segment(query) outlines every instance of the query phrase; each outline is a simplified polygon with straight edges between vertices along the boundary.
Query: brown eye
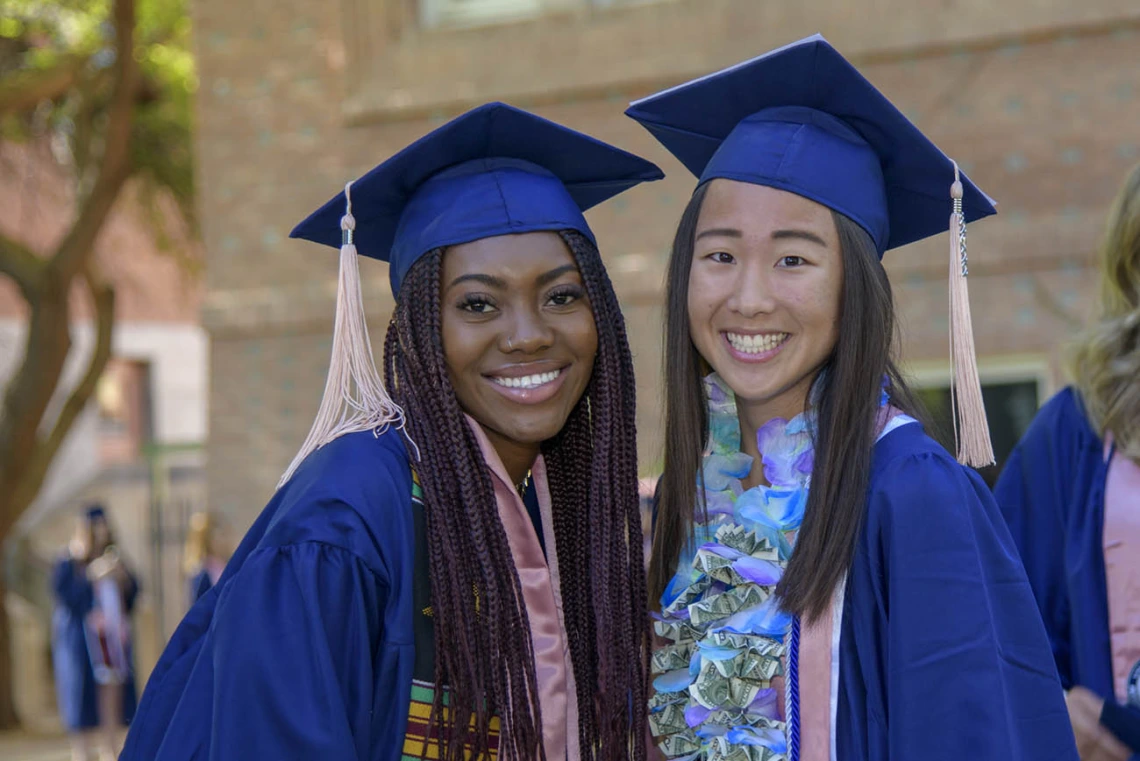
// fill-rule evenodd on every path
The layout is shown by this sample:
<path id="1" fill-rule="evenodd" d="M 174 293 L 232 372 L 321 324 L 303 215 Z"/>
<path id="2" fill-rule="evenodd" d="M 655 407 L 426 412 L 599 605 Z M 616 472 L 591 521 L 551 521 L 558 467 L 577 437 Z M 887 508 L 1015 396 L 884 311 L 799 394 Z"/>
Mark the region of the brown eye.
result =
<path id="1" fill-rule="evenodd" d="M 477 294 L 468 294 L 463 297 L 457 305 L 460 310 L 476 314 L 486 314 L 495 310 L 495 308 L 488 298 Z"/>
<path id="2" fill-rule="evenodd" d="M 804 264 L 805 261 L 802 257 L 794 255 L 790 255 L 781 258 L 779 266 L 786 267 L 798 267 Z"/>
<path id="3" fill-rule="evenodd" d="M 735 258 L 730 254 L 726 252 L 715 252 L 704 257 L 718 263 L 731 264 L 735 262 Z"/>
<path id="4" fill-rule="evenodd" d="M 559 307 L 568 306 L 584 296 L 583 289 L 577 286 L 568 285 L 559 288 L 552 291 L 548 298 L 548 304 Z"/>

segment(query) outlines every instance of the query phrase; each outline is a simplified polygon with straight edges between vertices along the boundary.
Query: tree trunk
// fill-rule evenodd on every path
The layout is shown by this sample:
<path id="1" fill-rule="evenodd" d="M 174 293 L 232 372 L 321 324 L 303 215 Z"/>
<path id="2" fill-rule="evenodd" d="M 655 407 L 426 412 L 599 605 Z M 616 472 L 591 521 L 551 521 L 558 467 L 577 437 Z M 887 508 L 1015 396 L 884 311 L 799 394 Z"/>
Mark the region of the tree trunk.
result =
<path id="1" fill-rule="evenodd" d="M 0 406 L 0 561 L 3 561 L 3 543 L 18 519 L 39 493 L 51 461 L 92 393 L 110 354 L 114 299 L 113 289 L 102 281 L 93 261 L 94 245 L 131 171 L 131 135 L 139 73 L 134 50 L 135 0 L 116 0 L 111 11 L 116 35 L 116 53 L 112 70 L 115 78 L 106 127 L 102 133 L 103 148 L 97 176 L 87 196 L 82 200 L 70 228 L 53 253 L 42 260 L 15 243 L 0 239 L 0 273 L 12 276 L 31 309 L 24 358 L 9 381 Z M 69 397 L 45 436 L 44 420 L 71 347 L 69 299 L 74 278 L 84 278 L 96 308 L 96 343 L 86 374 Z M 4 565 L 0 562 L 0 731 L 17 725 L 12 677 L 11 639 L 5 601 Z M 25 80 L 0 91 L 6 103 L 34 102 L 50 90 L 36 89 L 45 83 L 57 89 L 68 84 L 59 77 Z M 21 101 L 19 93 L 29 94 L 30 101 Z"/>
<path id="2" fill-rule="evenodd" d="M 14 689 L 10 629 L 7 608 L 6 565 L 5 560 L 4 545 L 0 542 L 0 686 L 4 686 L 0 691 L 0 730 L 15 728 L 20 724 L 15 708 L 15 693 Z"/>

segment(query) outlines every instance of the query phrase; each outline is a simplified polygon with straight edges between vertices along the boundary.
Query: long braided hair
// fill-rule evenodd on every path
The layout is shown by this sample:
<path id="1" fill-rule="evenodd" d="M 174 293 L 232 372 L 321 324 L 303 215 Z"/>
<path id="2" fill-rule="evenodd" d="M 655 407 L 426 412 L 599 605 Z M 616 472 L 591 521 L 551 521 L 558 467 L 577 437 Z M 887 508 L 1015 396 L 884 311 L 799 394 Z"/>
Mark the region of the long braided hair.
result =
<path id="1" fill-rule="evenodd" d="M 406 432 L 418 448 L 420 460 L 416 467 L 424 494 L 435 641 L 435 683 L 450 687 L 447 722 L 442 717 L 442 689 L 437 689 L 431 719 L 440 739 L 442 760 L 464 760 L 466 744 L 473 760 L 487 758 L 491 717 L 498 715 L 502 726 L 499 754 L 504 761 L 545 758 L 532 641 L 521 585 L 499 515 L 490 474 L 451 385 L 442 345 L 440 283 L 443 249 L 427 253 L 411 268 L 402 285 L 385 343 L 385 383 L 406 414 Z M 549 478 L 565 626 L 577 685 L 581 759 L 603 761 L 644 760 L 649 636 L 636 466 L 635 391 L 631 354 L 619 305 L 596 247 L 577 231 L 560 232 L 579 269 L 599 334 L 592 378 L 561 432 L 541 447 Z"/>

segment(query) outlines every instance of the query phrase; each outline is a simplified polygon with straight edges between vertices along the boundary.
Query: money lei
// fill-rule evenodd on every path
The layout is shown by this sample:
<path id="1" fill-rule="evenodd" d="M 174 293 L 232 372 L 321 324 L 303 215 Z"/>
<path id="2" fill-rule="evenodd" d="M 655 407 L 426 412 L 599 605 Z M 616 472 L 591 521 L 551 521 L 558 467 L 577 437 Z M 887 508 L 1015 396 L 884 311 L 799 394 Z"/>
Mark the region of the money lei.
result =
<path id="1" fill-rule="evenodd" d="M 714 373 L 705 379 L 709 403 L 710 447 L 705 456 L 701 476 L 705 508 L 694 511 L 694 539 L 683 550 L 677 573 L 661 598 L 662 608 L 654 626 L 658 635 L 670 643 L 653 654 L 654 694 L 649 704 L 651 729 L 666 757 L 680 761 L 786 761 L 790 750 L 773 680 L 784 675 L 785 642 L 792 618 L 780 610 L 773 593 L 793 550 L 789 539 L 802 523 L 813 460 L 810 417 L 802 414 L 791 420 L 773 419 L 756 434 L 768 484 L 744 490 L 740 482 L 752 471 L 752 457 L 741 452 L 739 423 L 732 393 Z"/>

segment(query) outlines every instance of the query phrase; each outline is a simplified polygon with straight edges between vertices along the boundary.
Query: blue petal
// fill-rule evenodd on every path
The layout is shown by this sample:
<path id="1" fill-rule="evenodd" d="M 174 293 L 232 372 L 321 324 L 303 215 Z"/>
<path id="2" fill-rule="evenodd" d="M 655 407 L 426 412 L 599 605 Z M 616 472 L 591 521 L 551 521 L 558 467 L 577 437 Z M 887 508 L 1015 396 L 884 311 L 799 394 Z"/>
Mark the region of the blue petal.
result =
<path id="1" fill-rule="evenodd" d="M 735 571 L 746 580 L 761 586 L 772 586 L 778 584 L 784 570 L 776 564 L 769 561 L 757 559 L 749 556 L 745 556 L 735 561 L 732 566 Z"/>
<path id="2" fill-rule="evenodd" d="M 694 733 L 699 737 L 706 740 L 723 736 L 728 732 L 728 728 L 720 725 L 702 725 L 694 729 Z"/>
<path id="3" fill-rule="evenodd" d="M 792 617 L 780 609 L 776 597 L 772 597 L 759 605 L 739 611 L 728 619 L 721 625 L 713 629 L 714 632 L 727 631 L 743 634 L 762 635 L 782 639 L 791 626 Z"/>
<path id="4" fill-rule="evenodd" d="M 698 551 L 705 551 L 726 559 L 735 560 L 745 556 L 739 551 L 717 542 L 707 542 L 700 547 Z"/>
<path id="5" fill-rule="evenodd" d="M 744 478 L 752 471 L 752 456 L 740 452 L 708 455 L 705 459 L 702 471 L 704 488 L 711 492 L 728 490 L 732 482 Z"/>
<path id="6" fill-rule="evenodd" d="M 786 740 L 782 731 L 774 728 L 757 729 L 749 726 L 740 726 L 731 728 L 725 737 L 729 743 L 737 745 L 765 747 L 777 753 L 787 753 Z"/>
<path id="7" fill-rule="evenodd" d="M 701 642 L 698 645 L 700 655 L 704 658 L 716 662 L 729 660 L 741 654 L 743 649 L 711 645 Z"/>
<path id="8" fill-rule="evenodd" d="M 712 709 L 706 708 L 698 704 L 694 704 L 685 709 L 684 714 L 687 725 L 691 728 L 696 727 L 705 721 L 712 712 Z"/>
<path id="9" fill-rule="evenodd" d="M 736 513 L 743 521 L 770 526 L 782 531 L 787 531 L 800 527 L 807 501 L 807 490 L 802 488 L 788 489 L 780 489 L 769 487 L 758 487 L 743 494 L 737 501 Z"/>
<path id="10" fill-rule="evenodd" d="M 653 685 L 656 691 L 664 693 L 670 693 L 679 692 L 688 688 L 692 682 L 693 678 L 688 669 L 679 669 L 673 671 L 667 672 L 659 676 L 654 680 Z"/>
<path id="11" fill-rule="evenodd" d="M 745 709 L 748 716 L 753 718 L 762 717 L 774 720 L 778 719 L 779 715 L 779 709 L 777 691 L 773 688 L 761 689 L 753 700 Z"/>
<path id="12" fill-rule="evenodd" d="M 715 516 L 732 516 L 735 502 L 735 495 L 730 491 L 716 491 L 714 492 L 706 492 L 705 497 L 705 506 L 706 514 L 711 518 Z"/>
<path id="13" fill-rule="evenodd" d="M 669 607 L 685 590 L 691 582 L 691 572 L 686 569 L 685 572 L 678 572 L 671 580 L 663 592 L 661 599 L 661 603 L 662 609 Z"/>

